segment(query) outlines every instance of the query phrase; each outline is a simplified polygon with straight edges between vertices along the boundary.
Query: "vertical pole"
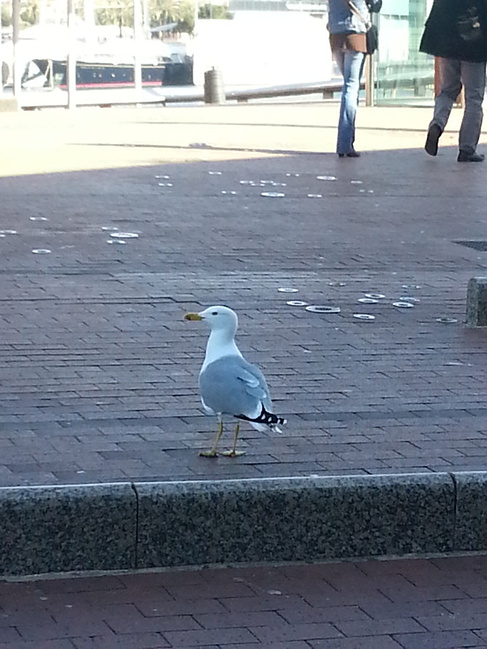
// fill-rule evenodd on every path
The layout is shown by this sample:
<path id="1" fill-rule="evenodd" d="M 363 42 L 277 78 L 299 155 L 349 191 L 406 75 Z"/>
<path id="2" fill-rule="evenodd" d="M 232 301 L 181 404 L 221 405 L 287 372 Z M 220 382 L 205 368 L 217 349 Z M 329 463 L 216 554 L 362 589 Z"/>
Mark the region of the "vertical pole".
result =
<path id="1" fill-rule="evenodd" d="M 68 109 L 72 110 L 76 108 L 76 67 L 75 38 L 75 13 L 74 0 L 67 0 L 68 38 L 68 47 L 69 49 L 67 57 L 67 76 L 68 98 Z"/>
<path id="2" fill-rule="evenodd" d="M 364 70 L 365 72 L 365 102 L 366 106 L 373 106 L 374 102 L 374 95 L 373 91 L 374 89 L 373 68 L 374 70 L 373 64 L 372 55 L 367 55 L 366 58 Z"/>
<path id="3" fill-rule="evenodd" d="M 0 76 L 0 96 L 3 92 L 3 67 L 4 69 L 3 60 L 3 48 L 1 35 L 2 33 L 2 29 L 1 8 L 1 0 L 0 1 Z"/>
<path id="4" fill-rule="evenodd" d="M 142 72 L 141 49 L 142 16 L 141 4 L 140 0 L 133 0 L 133 16 L 134 28 L 133 32 L 134 42 L 134 85 L 136 94 L 140 94 L 142 87 Z"/>
<path id="5" fill-rule="evenodd" d="M 194 0 L 194 22 L 193 35 L 193 39 L 196 35 L 197 31 L 197 27 L 199 16 L 199 0 Z"/>
<path id="6" fill-rule="evenodd" d="M 14 96 L 19 102 L 20 100 L 22 73 L 21 64 L 19 58 L 19 43 L 20 21 L 20 0 L 12 0 L 12 27 L 13 31 L 12 35 L 13 41 L 13 88 Z"/>
<path id="7" fill-rule="evenodd" d="M 144 37 L 150 37 L 150 14 L 148 4 L 148 0 L 142 0 L 143 4 L 142 11 L 142 17 Z"/>
<path id="8" fill-rule="evenodd" d="M 95 48 L 96 44 L 95 12 L 95 5 L 94 0 L 83 0 L 84 12 L 84 19 L 86 31 L 85 34 L 86 41 L 90 54 L 92 53 Z"/>

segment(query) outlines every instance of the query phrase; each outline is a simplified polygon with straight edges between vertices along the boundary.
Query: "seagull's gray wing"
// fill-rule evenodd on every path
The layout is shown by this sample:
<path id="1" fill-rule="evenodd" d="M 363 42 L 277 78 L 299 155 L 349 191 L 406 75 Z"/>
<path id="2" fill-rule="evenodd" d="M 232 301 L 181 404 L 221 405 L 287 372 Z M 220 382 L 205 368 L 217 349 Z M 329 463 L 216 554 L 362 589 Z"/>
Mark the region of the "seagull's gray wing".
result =
<path id="1" fill-rule="evenodd" d="M 202 372 L 199 378 L 201 397 L 204 406 L 216 413 L 228 414 L 236 416 L 241 415 L 251 418 L 260 416 L 263 404 L 266 409 L 271 410 L 271 402 L 268 387 L 264 376 L 258 367 L 249 363 L 244 359 L 238 356 L 225 356 L 209 364 Z"/>

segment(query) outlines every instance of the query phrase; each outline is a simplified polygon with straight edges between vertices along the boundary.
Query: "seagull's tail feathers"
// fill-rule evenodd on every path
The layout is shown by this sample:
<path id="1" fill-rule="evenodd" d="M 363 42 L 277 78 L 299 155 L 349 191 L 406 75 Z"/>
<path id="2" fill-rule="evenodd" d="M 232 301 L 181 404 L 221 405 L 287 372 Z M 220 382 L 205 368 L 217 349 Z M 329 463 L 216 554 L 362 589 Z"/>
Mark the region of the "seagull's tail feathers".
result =
<path id="1" fill-rule="evenodd" d="M 237 418 L 243 420 L 248 421 L 253 424 L 262 424 L 267 426 L 274 432 L 282 433 L 278 426 L 287 424 L 287 420 L 274 414 L 267 411 L 263 405 L 260 415 L 258 417 L 252 418 L 245 415 L 236 415 Z"/>

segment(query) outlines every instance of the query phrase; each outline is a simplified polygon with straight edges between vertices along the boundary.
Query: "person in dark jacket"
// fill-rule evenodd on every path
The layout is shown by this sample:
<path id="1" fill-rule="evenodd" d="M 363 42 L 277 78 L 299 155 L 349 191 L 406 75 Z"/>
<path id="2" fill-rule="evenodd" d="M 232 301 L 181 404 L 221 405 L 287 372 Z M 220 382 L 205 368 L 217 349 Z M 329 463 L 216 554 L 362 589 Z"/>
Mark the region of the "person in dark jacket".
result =
<path id="1" fill-rule="evenodd" d="M 476 149 L 480 135 L 483 118 L 482 104 L 484 99 L 487 55 L 487 0 L 435 0 L 426 23 L 419 50 L 438 57 L 441 89 L 435 100 L 433 119 L 429 125 L 425 148 L 426 152 L 433 157 L 437 155 L 439 139 L 445 128 L 453 106 L 463 87 L 465 95 L 465 107 L 459 135 L 459 151 L 457 161 L 462 162 L 482 162 L 485 156 L 477 153 Z"/>

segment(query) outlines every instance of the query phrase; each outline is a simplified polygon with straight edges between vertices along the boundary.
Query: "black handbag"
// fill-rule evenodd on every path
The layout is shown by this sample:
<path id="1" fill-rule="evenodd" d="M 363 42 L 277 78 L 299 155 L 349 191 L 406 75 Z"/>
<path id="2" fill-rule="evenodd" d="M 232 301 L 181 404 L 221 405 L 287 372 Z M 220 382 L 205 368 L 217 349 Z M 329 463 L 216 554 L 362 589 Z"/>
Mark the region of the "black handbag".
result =
<path id="1" fill-rule="evenodd" d="M 479 13 L 477 7 L 472 3 L 463 11 L 457 16 L 457 28 L 460 38 L 464 41 L 470 43 L 474 43 L 482 39 L 482 31 L 479 19 Z"/>
<path id="2" fill-rule="evenodd" d="M 378 29 L 376 25 L 370 24 L 367 30 L 366 35 L 366 44 L 367 54 L 371 55 L 377 50 L 378 46 Z"/>
<path id="3" fill-rule="evenodd" d="M 349 0 L 348 3 L 350 9 L 361 21 L 366 27 L 366 50 L 367 54 L 371 55 L 377 50 L 378 46 L 378 30 L 377 26 L 373 24 L 370 20 L 364 18 L 360 12 L 354 4 Z"/>

